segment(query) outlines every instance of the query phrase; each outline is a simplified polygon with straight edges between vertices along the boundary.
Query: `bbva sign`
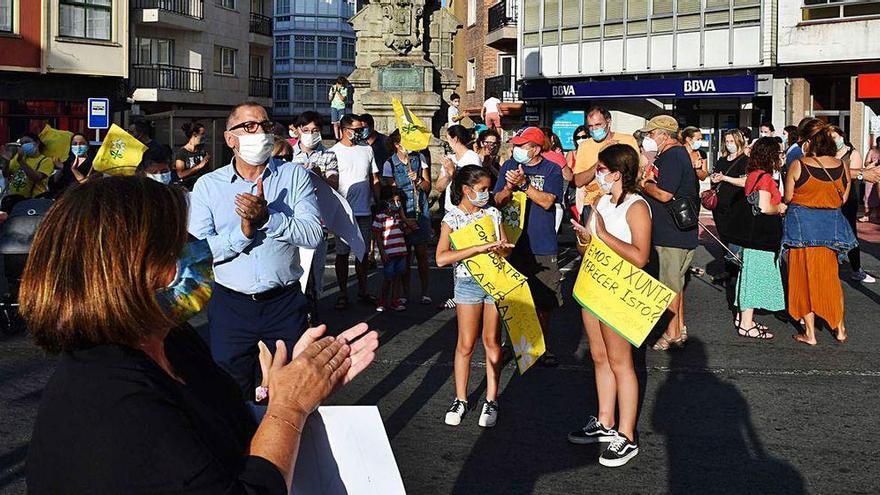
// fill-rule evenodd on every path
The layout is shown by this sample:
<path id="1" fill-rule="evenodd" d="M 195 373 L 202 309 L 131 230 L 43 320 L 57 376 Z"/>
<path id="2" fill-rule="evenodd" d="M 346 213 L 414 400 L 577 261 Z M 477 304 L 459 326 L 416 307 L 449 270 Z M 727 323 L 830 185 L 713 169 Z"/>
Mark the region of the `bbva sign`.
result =
<path id="1" fill-rule="evenodd" d="M 717 92 L 714 79 L 699 79 L 687 80 L 687 79 L 683 81 L 684 86 L 683 91 L 685 93 L 704 93 Z"/>

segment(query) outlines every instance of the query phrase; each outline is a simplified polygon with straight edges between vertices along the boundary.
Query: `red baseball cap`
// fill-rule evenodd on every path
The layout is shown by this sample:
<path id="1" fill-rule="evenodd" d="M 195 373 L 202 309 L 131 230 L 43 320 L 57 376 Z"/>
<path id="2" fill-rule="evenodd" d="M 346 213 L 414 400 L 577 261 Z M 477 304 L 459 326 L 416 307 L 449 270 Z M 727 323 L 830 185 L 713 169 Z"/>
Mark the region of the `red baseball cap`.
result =
<path id="1" fill-rule="evenodd" d="M 508 142 L 514 145 L 521 145 L 527 143 L 533 143 L 543 148 L 545 141 L 545 134 L 538 127 L 525 127 L 527 128 L 520 129 Z"/>

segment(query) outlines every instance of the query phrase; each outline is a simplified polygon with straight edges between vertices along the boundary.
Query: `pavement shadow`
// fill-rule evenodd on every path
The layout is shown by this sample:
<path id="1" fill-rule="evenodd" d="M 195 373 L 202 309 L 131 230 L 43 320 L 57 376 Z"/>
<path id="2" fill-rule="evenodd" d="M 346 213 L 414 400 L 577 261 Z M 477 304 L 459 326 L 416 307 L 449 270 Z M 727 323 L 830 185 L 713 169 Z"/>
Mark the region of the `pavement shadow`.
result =
<path id="1" fill-rule="evenodd" d="M 707 359 L 704 345 L 699 339 L 691 337 L 685 350 L 671 354 L 671 372 L 656 393 L 652 423 L 654 434 L 665 436 L 666 458 L 668 466 L 668 493 L 675 494 L 710 493 L 752 493 L 801 494 L 806 493 L 803 477 L 791 464 L 775 457 L 766 450 L 752 422 L 748 403 L 735 386 L 706 371 Z"/>

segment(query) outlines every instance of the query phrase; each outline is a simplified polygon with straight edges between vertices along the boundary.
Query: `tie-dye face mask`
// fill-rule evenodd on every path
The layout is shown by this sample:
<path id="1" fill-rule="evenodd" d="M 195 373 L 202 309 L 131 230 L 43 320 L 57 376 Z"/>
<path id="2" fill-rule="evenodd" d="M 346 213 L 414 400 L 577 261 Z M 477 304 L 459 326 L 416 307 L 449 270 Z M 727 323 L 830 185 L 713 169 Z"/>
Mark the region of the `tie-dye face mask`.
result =
<path id="1" fill-rule="evenodd" d="M 207 240 L 198 240 L 187 243 L 177 263 L 177 268 L 175 278 L 166 288 L 157 291 L 157 301 L 169 317 L 178 324 L 184 323 L 204 309 L 211 297 L 214 279 L 213 274 L 213 258 Z"/>

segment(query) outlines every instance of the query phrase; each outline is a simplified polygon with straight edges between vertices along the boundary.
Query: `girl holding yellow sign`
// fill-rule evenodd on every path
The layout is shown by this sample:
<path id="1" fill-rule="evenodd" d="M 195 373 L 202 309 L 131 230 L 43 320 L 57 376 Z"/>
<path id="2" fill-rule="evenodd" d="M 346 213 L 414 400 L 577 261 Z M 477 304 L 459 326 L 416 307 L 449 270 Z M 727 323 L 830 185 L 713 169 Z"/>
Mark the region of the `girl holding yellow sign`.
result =
<path id="1" fill-rule="evenodd" d="M 496 227 L 501 224 L 501 214 L 495 207 L 487 207 L 491 186 L 491 179 L 486 169 L 476 165 L 467 165 L 457 171 L 453 179 L 450 195 L 452 202 L 443 219 L 436 252 L 437 267 L 453 264 L 455 273 L 454 295 L 458 325 L 458 335 L 454 365 L 456 396 L 445 416 L 445 423 L 452 426 L 458 426 L 467 410 L 467 389 L 471 359 L 481 328 L 486 357 L 487 391 L 478 424 L 483 427 L 492 427 L 496 425 L 498 411 L 497 396 L 502 355 L 499 330 L 500 326 L 499 314 L 492 296 L 484 290 L 471 275 L 465 261 L 479 254 L 494 252 L 506 257 L 513 245 L 508 243 L 502 228 L 496 228 L 497 241 L 489 241 L 461 249 L 452 249 L 450 234 L 486 216 L 491 216 Z"/>
<path id="2" fill-rule="evenodd" d="M 620 467 L 639 453 L 635 437 L 639 387 L 633 363 L 631 343 L 587 309 L 582 309 L 582 317 L 594 365 L 599 406 L 597 416 L 590 416 L 586 426 L 569 434 L 569 442 L 577 444 L 610 443 L 598 461 L 605 467 Z M 604 194 L 598 200 L 588 222 L 589 227 L 584 227 L 572 220 L 578 239 L 578 251 L 584 255 L 592 237 L 599 239 L 625 260 L 639 268 L 647 264 L 651 249 L 651 214 L 648 204 L 638 193 L 639 159 L 637 152 L 627 145 L 610 145 L 599 153 L 596 174 L 596 181 Z M 615 427 L 615 408 L 620 418 Z"/>

